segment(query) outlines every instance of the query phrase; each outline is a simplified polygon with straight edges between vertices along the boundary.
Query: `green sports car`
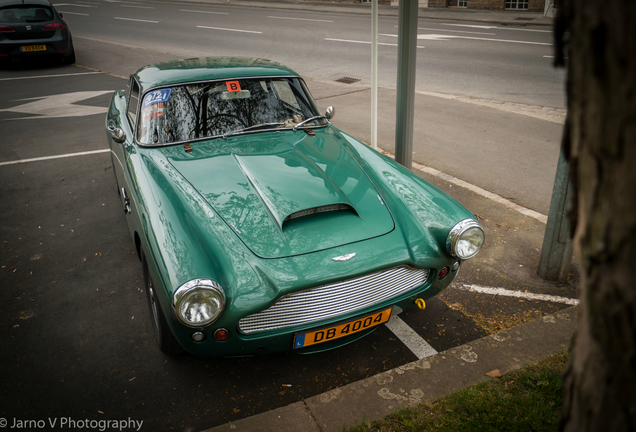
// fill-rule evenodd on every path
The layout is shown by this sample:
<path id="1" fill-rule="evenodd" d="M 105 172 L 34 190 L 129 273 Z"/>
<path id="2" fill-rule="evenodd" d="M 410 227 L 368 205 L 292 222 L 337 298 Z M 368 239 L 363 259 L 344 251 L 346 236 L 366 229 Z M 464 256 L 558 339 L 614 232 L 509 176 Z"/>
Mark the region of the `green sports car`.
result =
<path id="1" fill-rule="evenodd" d="M 484 242 L 484 231 L 474 216 L 456 201 L 405 168 L 330 124 L 334 111 L 331 107 L 321 116 L 305 84 L 297 74 L 281 64 L 263 59 L 217 57 L 172 61 L 145 66 L 131 76 L 127 90 L 114 93 L 106 119 L 106 132 L 121 200 L 132 237 L 142 264 L 146 291 L 156 341 L 163 352 L 174 355 L 183 351 L 206 356 L 243 356 L 294 350 L 302 354 L 327 350 L 355 341 L 401 312 L 441 291 L 451 283 L 463 261 L 476 255 Z"/>

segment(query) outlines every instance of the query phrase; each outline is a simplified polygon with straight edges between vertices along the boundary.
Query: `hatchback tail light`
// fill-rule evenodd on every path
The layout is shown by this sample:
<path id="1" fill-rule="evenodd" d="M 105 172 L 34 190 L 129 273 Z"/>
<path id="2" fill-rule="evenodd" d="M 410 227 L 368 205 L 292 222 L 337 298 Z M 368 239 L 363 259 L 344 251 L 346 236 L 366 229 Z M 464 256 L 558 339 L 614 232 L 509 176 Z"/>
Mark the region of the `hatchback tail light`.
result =
<path id="1" fill-rule="evenodd" d="M 44 26 L 43 29 L 44 30 L 56 30 L 63 29 L 67 27 L 65 24 L 58 22 L 54 22 L 56 23 L 51 23 Z"/>
<path id="2" fill-rule="evenodd" d="M 5 25 L 0 25 L 0 32 L 15 32 L 15 29 L 12 27 Z"/>

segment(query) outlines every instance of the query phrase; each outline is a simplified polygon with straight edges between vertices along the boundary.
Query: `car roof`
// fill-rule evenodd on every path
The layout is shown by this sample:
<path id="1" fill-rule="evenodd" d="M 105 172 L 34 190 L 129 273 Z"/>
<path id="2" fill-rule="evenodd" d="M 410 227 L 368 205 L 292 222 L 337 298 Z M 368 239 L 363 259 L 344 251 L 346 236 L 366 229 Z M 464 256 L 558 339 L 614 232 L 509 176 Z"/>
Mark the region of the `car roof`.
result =
<path id="1" fill-rule="evenodd" d="M 169 61 L 147 65 L 136 71 L 134 75 L 140 85 L 142 93 L 153 88 L 193 82 L 212 80 L 220 80 L 232 78 L 245 78 L 275 76 L 299 76 L 294 71 L 279 63 L 267 59 L 242 57 L 203 57 Z"/>
<path id="2" fill-rule="evenodd" d="M 11 6 L 16 6 L 26 4 L 26 5 L 47 6 L 51 7 L 51 3 L 47 0 L 0 0 L 0 8 Z"/>

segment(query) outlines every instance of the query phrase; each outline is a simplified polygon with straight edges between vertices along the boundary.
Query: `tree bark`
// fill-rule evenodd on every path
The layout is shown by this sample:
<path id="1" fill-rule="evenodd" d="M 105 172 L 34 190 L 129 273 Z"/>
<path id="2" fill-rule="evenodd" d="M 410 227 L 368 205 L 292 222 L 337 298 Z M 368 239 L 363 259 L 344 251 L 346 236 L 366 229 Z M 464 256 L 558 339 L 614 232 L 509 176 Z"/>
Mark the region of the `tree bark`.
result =
<path id="1" fill-rule="evenodd" d="M 636 2 L 632 0 L 564 0 L 555 27 L 557 42 L 557 61 L 565 57 L 568 64 L 568 117 L 565 134 L 575 189 L 571 223 L 576 228 L 575 243 L 583 272 L 577 333 L 571 348 L 570 362 L 564 376 L 565 397 L 560 430 L 568 432 L 601 431 L 636 431 Z"/>

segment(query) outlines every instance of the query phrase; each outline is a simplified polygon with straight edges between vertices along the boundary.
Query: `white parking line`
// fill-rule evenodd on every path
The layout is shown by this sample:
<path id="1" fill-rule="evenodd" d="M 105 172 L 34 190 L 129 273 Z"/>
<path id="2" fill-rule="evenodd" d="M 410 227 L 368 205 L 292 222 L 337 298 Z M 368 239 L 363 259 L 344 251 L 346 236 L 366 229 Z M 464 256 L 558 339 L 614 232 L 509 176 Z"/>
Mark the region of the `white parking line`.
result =
<path id="1" fill-rule="evenodd" d="M 485 29 L 490 29 L 509 30 L 522 31 L 533 32 L 537 32 L 552 33 L 552 30 L 525 29 L 506 27 L 493 26 L 475 25 L 454 24 L 446 23 L 442 23 L 442 25 L 453 26 L 465 27 Z"/>
<path id="2" fill-rule="evenodd" d="M 97 6 L 93 6 L 80 4 L 62 3 L 58 3 L 60 4 L 54 4 L 55 7 L 64 6 L 71 6 L 89 8 L 97 8 Z"/>
<path id="3" fill-rule="evenodd" d="M 239 32 L 248 33 L 258 34 L 262 34 L 262 32 L 257 31 L 253 31 L 236 29 L 220 28 L 216 27 L 202 26 L 195 26 L 198 28 L 209 29 L 225 31 Z"/>
<path id="4" fill-rule="evenodd" d="M 497 34 L 493 33 L 476 32 L 466 31 L 457 30 L 443 29 L 423 28 L 418 27 L 418 30 L 438 31 L 442 31 L 458 33 L 473 34 L 488 35 L 493 36 Z M 396 28 L 399 26 L 395 26 Z"/>
<path id="5" fill-rule="evenodd" d="M 418 334 L 396 315 L 393 315 L 385 325 L 391 330 L 396 337 L 397 337 L 420 359 L 434 355 L 439 353 Z"/>
<path id="6" fill-rule="evenodd" d="M 371 44 L 371 41 L 366 41 L 348 40 L 338 39 L 328 38 L 323 39 L 327 41 L 343 42 L 348 43 L 367 44 Z M 378 45 L 387 46 L 391 46 L 396 47 L 399 45 L 395 44 L 383 43 L 378 43 Z M 424 48 L 423 46 L 419 46 L 416 48 Z"/>
<path id="7" fill-rule="evenodd" d="M 206 11 L 192 10 L 179 10 L 182 12 L 202 13 L 210 14 L 229 15 L 229 13 L 223 12 Z"/>
<path id="8" fill-rule="evenodd" d="M 12 165 L 17 164 L 50 160 L 72 157 L 111 152 L 109 149 L 103 149 L 101 150 L 90 151 L 59 155 L 51 156 L 35 158 L 26 159 L 18 160 L 14 161 L 0 162 L 0 166 Z"/>
<path id="9" fill-rule="evenodd" d="M 317 22 L 332 23 L 335 21 L 324 20 L 314 19 L 298 18 L 288 17 L 268 16 L 268 18 L 275 19 L 293 20 L 304 21 Z"/>
<path id="10" fill-rule="evenodd" d="M 546 43 L 525 41 L 513 40 L 500 39 L 490 38 L 483 38 L 466 36 L 454 35 L 426 34 L 418 34 L 417 39 L 420 40 L 430 40 L 443 41 L 453 39 L 462 39 L 484 41 L 489 41 L 523 44 L 537 45 L 552 46 L 552 43 Z M 381 34 L 383 36 L 398 38 L 398 35 L 388 34 Z"/>
<path id="11" fill-rule="evenodd" d="M 114 19 L 120 20 L 133 21 L 138 22 L 155 23 L 159 23 L 159 21 L 145 20 L 139 19 L 135 19 L 119 17 L 114 17 Z"/>
<path id="12" fill-rule="evenodd" d="M 58 77 L 75 76 L 80 75 L 101 74 L 101 72 L 81 72 L 83 73 L 63 74 L 53 75 L 35 76 L 23 77 L 1 78 L 0 81 L 20 80 L 25 79 L 51 78 Z"/>
<path id="13" fill-rule="evenodd" d="M 75 15 L 84 16 L 91 16 L 88 14 L 80 13 L 65 11 L 60 11 L 62 10 L 58 11 L 63 14 Z"/>
<path id="14" fill-rule="evenodd" d="M 463 284 L 463 286 L 453 285 L 454 288 L 474 292 L 520 298 L 532 300 L 537 300 L 570 305 L 579 305 L 579 300 L 564 297 L 549 295 L 524 292 L 512 290 L 509 290 L 502 288 L 484 287 L 476 285 Z"/>

